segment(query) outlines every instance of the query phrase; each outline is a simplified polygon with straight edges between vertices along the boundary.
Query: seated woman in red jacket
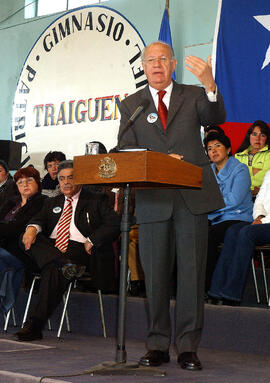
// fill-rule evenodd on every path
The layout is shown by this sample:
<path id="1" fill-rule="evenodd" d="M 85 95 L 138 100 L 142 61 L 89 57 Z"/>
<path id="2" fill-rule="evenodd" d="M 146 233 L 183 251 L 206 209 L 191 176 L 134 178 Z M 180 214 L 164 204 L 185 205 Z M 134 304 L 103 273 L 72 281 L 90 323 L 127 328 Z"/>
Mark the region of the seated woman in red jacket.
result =
<path id="1" fill-rule="evenodd" d="M 15 174 L 14 178 L 19 192 L 18 196 L 7 201 L 0 209 L 0 307 L 4 312 L 8 312 L 15 302 L 21 283 L 25 266 L 36 268 L 35 264 L 30 261 L 20 249 L 18 245 L 18 240 L 21 233 L 24 232 L 26 224 L 43 206 L 43 201 L 48 197 L 41 195 L 41 184 L 39 171 L 32 167 L 20 168 Z"/>

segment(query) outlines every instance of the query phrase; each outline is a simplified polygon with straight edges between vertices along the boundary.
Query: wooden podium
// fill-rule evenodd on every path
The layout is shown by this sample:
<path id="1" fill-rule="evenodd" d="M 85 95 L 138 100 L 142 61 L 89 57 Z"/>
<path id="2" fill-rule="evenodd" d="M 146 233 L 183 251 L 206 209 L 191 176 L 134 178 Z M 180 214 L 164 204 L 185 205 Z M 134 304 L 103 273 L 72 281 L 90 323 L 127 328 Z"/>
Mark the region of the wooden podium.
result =
<path id="1" fill-rule="evenodd" d="M 141 151 L 123 152 L 107 154 L 78 156 L 74 156 L 74 181 L 78 184 L 113 184 L 117 186 L 123 186 L 128 183 L 136 187 L 165 187 L 200 188 L 202 184 L 202 168 L 191 164 L 184 161 L 180 161 L 166 154 L 148 151 Z"/>
<path id="2" fill-rule="evenodd" d="M 116 362 L 105 362 L 88 370 L 89 374 L 110 375 L 165 375 L 165 372 L 159 369 L 139 366 L 138 364 L 126 365 L 127 354 L 125 347 L 125 323 L 126 301 L 129 237 L 130 226 L 129 207 L 129 200 L 131 187 L 140 188 L 201 188 L 202 182 L 202 169 L 185 161 L 181 161 L 163 153 L 153 152 L 144 150 L 142 151 L 124 151 L 116 153 L 95 155 L 74 156 L 74 171 L 73 175 L 75 184 L 99 184 L 106 185 L 110 184 L 114 187 L 124 187 L 124 206 L 121 223 L 121 262 L 120 271 L 119 294 L 118 323 L 117 339 Z"/>

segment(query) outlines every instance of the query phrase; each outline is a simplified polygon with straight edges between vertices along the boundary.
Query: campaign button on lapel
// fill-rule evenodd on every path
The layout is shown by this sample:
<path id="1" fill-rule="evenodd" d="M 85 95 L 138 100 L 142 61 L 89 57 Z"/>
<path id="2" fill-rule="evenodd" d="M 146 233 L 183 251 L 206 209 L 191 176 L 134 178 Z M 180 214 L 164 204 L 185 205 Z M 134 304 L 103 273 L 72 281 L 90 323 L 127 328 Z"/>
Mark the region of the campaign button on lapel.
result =
<path id="1" fill-rule="evenodd" d="M 56 214 L 60 213 L 62 209 L 60 208 L 62 207 L 54 207 L 53 209 L 53 213 L 57 213 Z"/>
<path id="2" fill-rule="evenodd" d="M 150 113 L 147 117 L 147 121 L 150 123 L 155 123 L 157 121 L 158 117 L 159 116 L 155 113 Z"/>

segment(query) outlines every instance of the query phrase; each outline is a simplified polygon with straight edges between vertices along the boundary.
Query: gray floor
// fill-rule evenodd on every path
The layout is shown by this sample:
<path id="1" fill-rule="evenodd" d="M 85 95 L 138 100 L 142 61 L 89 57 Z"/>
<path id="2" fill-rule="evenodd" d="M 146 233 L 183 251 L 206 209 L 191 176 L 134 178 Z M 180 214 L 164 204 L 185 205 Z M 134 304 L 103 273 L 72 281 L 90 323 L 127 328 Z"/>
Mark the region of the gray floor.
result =
<path id="1" fill-rule="evenodd" d="M 253 383 L 270 382 L 270 355 L 261 355 L 232 352 L 201 348 L 198 352 L 204 366 L 204 370 L 197 372 L 183 371 L 176 363 L 176 356 L 172 348 L 171 353 L 171 362 L 158 369 L 166 371 L 166 376 L 161 377 L 153 376 L 92 376 L 88 374 L 76 376 L 64 377 L 69 374 L 75 375 L 80 374 L 105 361 L 115 361 L 115 338 L 108 338 L 84 336 L 72 334 L 64 334 L 63 339 L 59 341 L 55 339 L 55 333 L 46 332 L 44 340 L 28 343 L 14 342 L 13 334 L 2 334 L 0 340 L 1 349 L 0 354 L 0 383 L 19 382 L 27 383 L 40 381 L 31 377 L 36 377 L 57 375 L 53 380 L 46 379 L 42 380 L 43 383 L 51 381 L 61 381 L 78 383 L 93 382 L 144 382 L 149 383 L 158 381 L 169 382 L 220 383 Z M 128 363 L 136 362 L 144 351 L 143 341 L 127 340 Z M 3 347 L 3 340 L 10 340 L 10 344 Z M 26 375 L 7 374 L 2 371 L 7 371 Z"/>
<path id="2" fill-rule="evenodd" d="M 177 365 L 175 351 L 171 346 L 171 362 L 158 369 L 166 372 L 165 376 L 142 375 L 92 376 L 89 372 L 93 367 L 107 361 L 114 362 L 116 353 L 116 339 L 118 300 L 118 296 L 104 296 L 103 300 L 108 339 L 103 339 L 97 294 L 73 292 L 71 296 L 69 311 L 72 333 L 68 334 L 63 330 L 61 341 L 56 339 L 56 331 L 44 331 L 44 340 L 25 343 L 15 341 L 13 334 L 17 330 L 9 325 L 8 333 L 0 332 L 0 383 L 35 383 L 40 382 L 40 377 L 50 375 L 56 377 L 43 379 L 43 383 L 55 383 L 64 382 L 81 383 L 92 382 L 143 383 L 165 382 L 218 383 L 270 383 L 270 311 L 264 302 L 256 307 L 233 307 L 206 305 L 205 314 L 205 325 L 199 355 L 204 367 L 202 371 L 196 372 L 184 371 Z M 144 343 L 148 319 L 146 300 L 138 298 L 128 298 L 127 302 L 126 331 L 126 347 L 128 355 L 128 363 L 136 363 L 145 352 Z M 20 324 L 27 296 L 22 290 L 16 304 L 16 317 Z M 246 292 L 246 302 L 256 306 L 254 295 L 254 287 L 252 282 Z M 51 319 L 55 330 L 59 321 L 60 308 Z M 171 313 L 173 319 L 174 301 L 171 301 Z M 3 319 L 0 315 L 0 328 L 3 328 Z"/>

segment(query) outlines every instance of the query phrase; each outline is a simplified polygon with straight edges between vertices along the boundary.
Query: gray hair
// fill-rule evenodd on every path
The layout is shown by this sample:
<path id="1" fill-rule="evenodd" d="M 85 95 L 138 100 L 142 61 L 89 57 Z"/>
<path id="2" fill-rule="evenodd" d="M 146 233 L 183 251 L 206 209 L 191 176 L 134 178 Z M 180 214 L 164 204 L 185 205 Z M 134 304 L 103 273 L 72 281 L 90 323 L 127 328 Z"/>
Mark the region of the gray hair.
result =
<path id="1" fill-rule="evenodd" d="M 57 174 L 59 175 L 60 171 L 64 169 L 73 168 L 73 160 L 63 160 L 65 161 L 61 161 L 58 166 Z"/>
<path id="2" fill-rule="evenodd" d="M 152 45 L 159 44 L 166 46 L 169 50 L 171 54 L 171 59 L 173 59 L 174 61 L 175 57 L 174 52 L 172 47 L 168 44 L 162 41 L 155 41 L 150 44 L 144 47 L 141 54 L 141 60 L 144 61 L 145 61 L 145 53 L 147 48 Z"/>

